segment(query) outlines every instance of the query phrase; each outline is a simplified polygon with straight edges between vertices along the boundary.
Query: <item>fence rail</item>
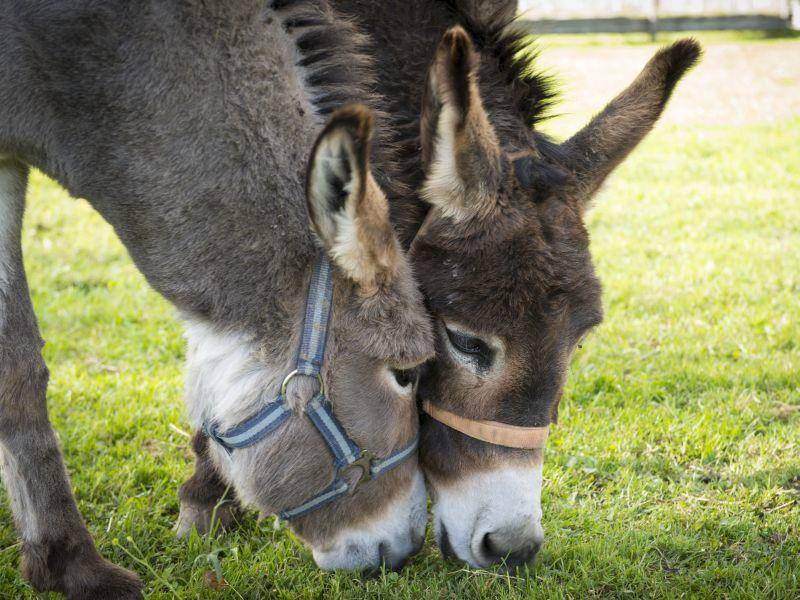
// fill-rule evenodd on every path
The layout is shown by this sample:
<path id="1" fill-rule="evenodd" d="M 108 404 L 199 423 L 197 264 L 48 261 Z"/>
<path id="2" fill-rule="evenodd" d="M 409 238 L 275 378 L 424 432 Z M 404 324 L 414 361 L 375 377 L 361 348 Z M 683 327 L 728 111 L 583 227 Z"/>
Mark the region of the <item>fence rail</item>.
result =
<path id="1" fill-rule="evenodd" d="M 661 16 L 710 16 L 733 15 L 765 15 L 778 16 L 785 19 L 789 17 L 791 0 L 519 0 L 519 9 L 533 18 L 563 19 L 601 17 L 649 17 L 656 9 Z"/>
<path id="2" fill-rule="evenodd" d="M 623 33 L 665 31 L 743 30 L 785 30 L 790 28 L 787 20 L 773 15 L 736 15 L 734 16 L 699 17 L 660 17 L 654 27 L 654 20 L 643 18 L 628 18 L 624 17 L 610 18 L 560 19 L 541 19 L 533 20 L 526 18 L 522 20 L 523 26 L 533 34 Z"/>
<path id="3" fill-rule="evenodd" d="M 653 38 L 658 31 L 719 30 L 773 30 L 800 29 L 800 0 L 653 0 L 569 0 L 556 2 L 552 0 L 520 0 L 519 5 L 524 25 L 533 33 L 541 34 L 554 33 L 611 33 L 650 32 Z"/>

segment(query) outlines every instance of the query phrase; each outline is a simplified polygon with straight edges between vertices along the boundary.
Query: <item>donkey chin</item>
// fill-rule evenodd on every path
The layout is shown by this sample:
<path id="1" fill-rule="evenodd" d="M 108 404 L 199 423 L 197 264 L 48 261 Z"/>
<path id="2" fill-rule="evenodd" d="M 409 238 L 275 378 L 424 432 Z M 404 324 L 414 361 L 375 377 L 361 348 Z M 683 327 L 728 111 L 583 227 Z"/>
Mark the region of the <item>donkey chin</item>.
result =
<path id="1" fill-rule="evenodd" d="M 390 570 L 400 570 L 409 558 L 420 551 L 424 542 L 427 517 L 427 496 L 424 477 L 415 463 L 410 471 L 409 484 L 398 488 L 393 498 L 382 503 L 367 516 L 363 515 L 363 506 L 358 492 L 322 509 L 290 522 L 293 530 L 311 549 L 315 563 L 323 570 L 343 570 L 360 571 L 368 575 L 375 574 L 382 566 Z M 253 475 L 253 465 L 246 463 L 235 465 L 228 473 L 239 500 L 258 509 L 264 514 L 274 513 L 273 499 Z M 226 459 L 217 450 L 215 460 L 218 464 Z M 377 480 L 368 485 L 380 486 L 385 482 Z"/>
<path id="2" fill-rule="evenodd" d="M 434 501 L 433 509 L 436 540 L 445 558 L 456 558 L 478 568 L 485 568 L 498 563 L 509 569 L 515 569 L 533 561 L 544 539 L 541 517 L 542 461 L 538 460 L 534 463 L 470 474 L 443 485 L 431 484 Z"/>
<path id="3" fill-rule="evenodd" d="M 372 571 L 379 569 L 382 565 L 391 570 L 398 570 L 402 568 L 409 557 L 419 552 L 424 542 L 427 513 L 427 497 L 423 478 L 420 471 L 416 471 L 411 489 L 393 502 L 382 514 L 357 527 L 347 527 L 336 533 L 332 538 L 321 543 L 311 545 L 314 559 L 317 565 L 323 570 L 334 570 L 338 569 Z"/>

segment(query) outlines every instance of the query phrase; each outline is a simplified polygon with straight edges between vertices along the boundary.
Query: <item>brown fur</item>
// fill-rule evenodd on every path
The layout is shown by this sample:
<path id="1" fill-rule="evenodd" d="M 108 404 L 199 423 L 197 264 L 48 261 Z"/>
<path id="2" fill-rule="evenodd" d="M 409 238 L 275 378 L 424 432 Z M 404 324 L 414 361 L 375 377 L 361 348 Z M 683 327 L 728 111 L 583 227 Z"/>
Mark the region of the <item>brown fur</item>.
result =
<path id="1" fill-rule="evenodd" d="M 600 285 L 594 272 L 582 212 L 604 179 L 654 125 L 679 77 L 696 61 L 700 49 L 694 41 L 682 41 L 658 53 L 635 82 L 583 130 L 561 145 L 534 130 L 555 97 L 548 79 L 537 72 L 529 53 L 518 53 L 527 40 L 507 27 L 511 3 L 496 3 L 500 10 L 488 15 L 485 4 L 469 1 L 391 0 L 377 4 L 363 0 L 334 0 L 334 5 L 356 18 L 372 37 L 381 90 L 389 103 L 385 109 L 393 123 L 407 185 L 422 195 L 396 198 L 392 215 L 404 241 L 412 247 L 412 261 L 437 328 L 436 360 L 424 371 L 419 396 L 465 417 L 538 427 L 555 421 L 570 358 L 581 337 L 601 320 Z M 452 485 L 472 473 L 530 461 L 529 454 L 478 442 L 424 417 L 420 457 L 435 498 L 438 485 Z M 460 122 L 453 123 L 458 142 L 451 169 L 488 184 L 478 204 L 468 201 L 476 186 L 455 185 L 443 191 L 433 166 L 437 145 L 441 145 L 442 101 L 475 110 L 473 83 L 479 92 L 480 118 L 470 117 L 473 134 L 464 136 Z M 454 350 L 444 324 L 457 324 L 479 339 L 501 345 L 486 364 Z M 495 138 L 500 149 L 498 177 L 493 151 L 479 141 Z M 460 51 L 466 36 L 478 57 Z M 449 98 L 435 93 L 435 87 L 452 90 Z"/>

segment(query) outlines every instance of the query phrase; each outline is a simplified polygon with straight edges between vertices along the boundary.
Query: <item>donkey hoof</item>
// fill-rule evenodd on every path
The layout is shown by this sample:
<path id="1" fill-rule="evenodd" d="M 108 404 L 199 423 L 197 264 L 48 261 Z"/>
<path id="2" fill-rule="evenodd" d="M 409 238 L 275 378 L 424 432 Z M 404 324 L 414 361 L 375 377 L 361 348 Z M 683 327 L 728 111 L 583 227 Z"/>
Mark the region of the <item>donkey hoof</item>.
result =
<path id="1" fill-rule="evenodd" d="M 136 600 L 142 598 L 142 583 L 137 575 L 102 558 L 93 546 L 85 549 L 70 549 L 63 547 L 59 550 L 52 547 L 27 545 L 22 555 L 21 566 L 22 574 L 38 592 L 52 591 L 62 593 L 70 600 Z"/>
<path id="2" fill-rule="evenodd" d="M 214 505 L 202 506 L 181 501 L 179 516 L 173 530 L 179 539 L 187 538 L 194 529 L 200 535 L 205 535 L 217 528 L 223 531 L 229 529 L 234 519 L 234 511 L 230 503 L 226 503 L 216 506 L 216 515 Z M 212 517 L 215 522 L 212 527 Z"/>

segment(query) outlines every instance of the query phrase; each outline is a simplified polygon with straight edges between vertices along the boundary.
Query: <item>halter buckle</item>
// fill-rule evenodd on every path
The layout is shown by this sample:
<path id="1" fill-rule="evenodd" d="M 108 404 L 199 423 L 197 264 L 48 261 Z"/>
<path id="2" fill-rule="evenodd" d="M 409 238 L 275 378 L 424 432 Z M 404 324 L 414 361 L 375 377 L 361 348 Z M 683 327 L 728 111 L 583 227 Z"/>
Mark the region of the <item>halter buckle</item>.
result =
<path id="1" fill-rule="evenodd" d="M 354 468 L 358 468 L 360 472 L 359 478 L 350 487 L 350 494 L 354 493 L 362 484 L 369 482 L 372 478 L 372 474 L 371 470 L 373 457 L 371 453 L 367 451 L 362 451 L 358 458 L 350 464 L 345 465 L 339 469 L 339 476 L 348 475 Z"/>

